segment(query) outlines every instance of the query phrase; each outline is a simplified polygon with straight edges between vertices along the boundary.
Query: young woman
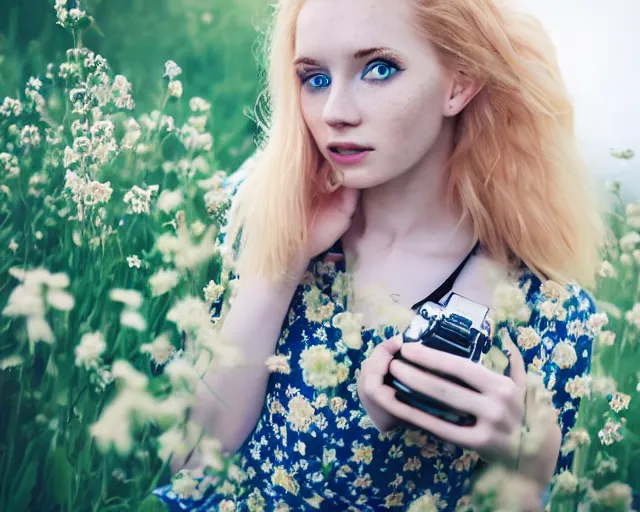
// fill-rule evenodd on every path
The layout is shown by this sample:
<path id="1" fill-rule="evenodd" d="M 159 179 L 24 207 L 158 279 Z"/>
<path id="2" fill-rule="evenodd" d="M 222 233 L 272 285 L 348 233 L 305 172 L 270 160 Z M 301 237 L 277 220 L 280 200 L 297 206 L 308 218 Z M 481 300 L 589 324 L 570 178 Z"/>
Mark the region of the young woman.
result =
<path id="1" fill-rule="evenodd" d="M 583 288 L 592 285 L 603 230 L 573 134 L 573 112 L 548 38 L 535 20 L 493 0 L 279 0 L 269 43 L 269 125 L 258 162 L 237 193 L 227 241 L 240 239 L 236 271 L 240 277 L 234 299 L 222 322 L 222 335 L 244 350 L 244 365 L 206 376 L 192 417 L 230 453 L 237 452 L 241 471 L 203 495 L 182 500 L 170 485 L 155 491 L 174 510 L 401 510 L 425 495 L 440 510 L 456 510 L 480 459 L 515 467 L 541 494 L 556 470 L 568 467 L 571 457 L 559 457 L 560 438 L 573 426 L 578 399 L 565 390 L 566 380 L 588 372 L 593 334 L 588 323 L 595 305 Z M 518 347 L 511 351 L 511 377 L 499 375 L 478 364 L 415 344 L 402 344 L 398 326 L 361 330 L 347 341 L 347 324 L 358 318 L 366 326 L 385 324 L 384 313 L 367 299 L 368 289 L 384 287 L 397 304 L 409 308 L 427 299 L 439 301 L 452 291 L 491 308 L 496 282 L 488 277 L 519 269 L 519 286 L 533 312 L 526 328 L 511 331 Z M 524 371 L 533 368 L 543 373 L 558 413 L 537 455 L 521 460 L 511 440 L 521 427 L 524 411 Z M 423 393 L 477 417 L 474 427 L 456 426 L 400 402 L 385 381 L 387 371 Z M 402 356 L 426 368 L 437 368 L 474 386 L 475 392 L 392 358 L 402 345 Z M 277 372 L 270 373 L 264 360 L 279 355 Z M 347 265 L 351 270 L 353 293 L 345 291 Z"/>

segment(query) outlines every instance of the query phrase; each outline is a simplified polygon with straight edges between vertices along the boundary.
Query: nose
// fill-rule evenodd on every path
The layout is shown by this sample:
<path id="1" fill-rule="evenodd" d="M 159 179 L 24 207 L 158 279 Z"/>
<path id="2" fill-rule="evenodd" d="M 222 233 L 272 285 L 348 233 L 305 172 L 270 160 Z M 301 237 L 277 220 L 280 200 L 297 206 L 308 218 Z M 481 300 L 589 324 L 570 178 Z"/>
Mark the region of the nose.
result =
<path id="1" fill-rule="evenodd" d="M 361 123 L 361 116 L 354 97 L 352 93 L 347 85 L 341 86 L 335 80 L 331 88 L 323 110 L 323 121 L 330 126 L 335 127 L 342 127 L 346 125 L 355 126 Z"/>

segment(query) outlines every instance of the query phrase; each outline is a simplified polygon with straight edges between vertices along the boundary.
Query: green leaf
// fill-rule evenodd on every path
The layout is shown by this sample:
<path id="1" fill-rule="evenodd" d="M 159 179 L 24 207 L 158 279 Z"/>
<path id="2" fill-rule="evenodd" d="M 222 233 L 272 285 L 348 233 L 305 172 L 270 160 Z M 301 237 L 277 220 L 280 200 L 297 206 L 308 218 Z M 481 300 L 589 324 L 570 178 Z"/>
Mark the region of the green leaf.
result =
<path id="1" fill-rule="evenodd" d="M 69 491 L 71 487 L 74 470 L 68 459 L 64 448 L 58 447 L 55 451 L 51 453 L 48 462 L 48 471 L 51 475 L 50 488 L 54 499 L 58 504 L 62 504 L 66 503 L 70 495 Z"/>
<path id="2" fill-rule="evenodd" d="M 32 461 L 29 465 L 24 473 L 16 491 L 14 492 L 9 506 L 9 510 L 27 510 L 32 493 L 34 487 L 37 479 L 38 465 L 38 461 Z"/>
<path id="3" fill-rule="evenodd" d="M 145 500 L 144 499 L 137 509 L 137 512 L 167 512 L 167 509 L 164 503 L 158 498 L 150 494 Z"/>

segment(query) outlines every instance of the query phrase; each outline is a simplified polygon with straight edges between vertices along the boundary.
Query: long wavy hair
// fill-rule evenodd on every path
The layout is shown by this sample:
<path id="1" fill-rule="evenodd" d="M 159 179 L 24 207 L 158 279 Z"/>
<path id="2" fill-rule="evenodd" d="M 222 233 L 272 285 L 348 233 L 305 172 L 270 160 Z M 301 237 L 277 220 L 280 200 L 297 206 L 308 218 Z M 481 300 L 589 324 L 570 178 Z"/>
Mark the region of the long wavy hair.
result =
<path id="1" fill-rule="evenodd" d="M 582 159 L 574 134 L 574 111 L 559 69 L 555 48 L 538 20 L 495 0 L 408 0 L 414 5 L 416 29 L 436 48 L 445 69 L 465 72 L 486 84 L 458 116 L 448 182 L 449 200 L 459 200 L 464 213 L 472 218 L 478 240 L 495 260 L 510 266 L 525 265 L 541 279 L 552 279 L 563 284 L 575 281 L 586 287 L 593 286 L 604 233 L 601 208 L 592 189 L 589 173 Z M 293 65 L 297 17 L 305 0 L 278 0 L 265 45 L 268 57 L 266 97 L 268 114 L 259 160 L 240 190 L 229 228 L 231 241 L 242 233 L 237 271 L 277 279 L 286 271 L 307 242 L 308 228 L 319 195 L 325 190 L 326 166 L 304 122 L 299 102 L 300 84 Z"/>

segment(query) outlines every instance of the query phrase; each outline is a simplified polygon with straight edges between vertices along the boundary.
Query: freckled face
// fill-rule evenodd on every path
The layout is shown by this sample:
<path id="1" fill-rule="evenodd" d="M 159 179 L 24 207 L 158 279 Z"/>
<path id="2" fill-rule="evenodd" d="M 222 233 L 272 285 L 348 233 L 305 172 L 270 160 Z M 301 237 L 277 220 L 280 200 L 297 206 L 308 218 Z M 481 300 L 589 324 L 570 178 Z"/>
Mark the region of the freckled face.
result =
<path id="1" fill-rule="evenodd" d="M 391 180 L 420 164 L 439 135 L 449 92 L 449 78 L 438 60 L 434 48 L 419 35 L 411 23 L 413 13 L 410 0 L 306 0 L 298 18 L 295 43 L 296 69 L 301 82 L 300 100 L 303 117 L 320 151 L 333 167 L 344 171 L 344 186 L 356 188 L 369 188 Z M 339 156 L 328 146 L 346 142 L 373 149 L 352 157 L 344 149 Z"/>

